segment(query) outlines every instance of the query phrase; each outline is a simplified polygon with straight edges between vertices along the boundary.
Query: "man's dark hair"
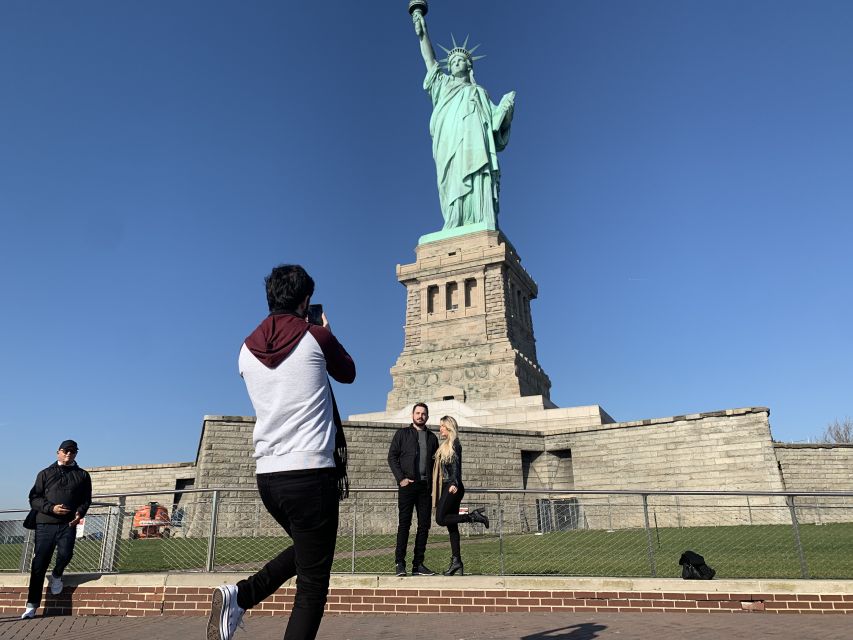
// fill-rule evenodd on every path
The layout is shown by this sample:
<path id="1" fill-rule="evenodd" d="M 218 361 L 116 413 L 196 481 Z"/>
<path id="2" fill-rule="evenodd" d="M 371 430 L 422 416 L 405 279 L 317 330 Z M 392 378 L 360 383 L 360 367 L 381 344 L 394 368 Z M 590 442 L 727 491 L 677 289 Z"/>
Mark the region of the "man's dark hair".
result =
<path id="1" fill-rule="evenodd" d="M 427 412 L 428 414 L 429 410 L 427 404 L 422 402 L 419 402 L 414 405 L 412 409 L 412 414 L 419 407 L 423 407 Z"/>
<path id="2" fill-rule="evenodd" d="M 275 267 L 265 279 L 267 298 L 270 313 L 283 313 L 294 312 L 307 296 L 313 295 L 315 283 L 302 266 L 298 265 L 280 265 Z"/>

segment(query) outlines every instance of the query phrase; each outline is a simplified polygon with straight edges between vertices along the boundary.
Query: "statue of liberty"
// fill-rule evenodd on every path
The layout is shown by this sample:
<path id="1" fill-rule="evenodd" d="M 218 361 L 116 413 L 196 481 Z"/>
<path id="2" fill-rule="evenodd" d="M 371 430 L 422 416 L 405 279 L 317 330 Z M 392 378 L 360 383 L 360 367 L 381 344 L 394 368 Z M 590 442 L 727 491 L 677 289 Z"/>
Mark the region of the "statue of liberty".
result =
<path id="1" fill-rule="evenodd" d="M 515 91 L 505 94 L 497 106 L 492 103 L 485 89 L 475 83 L 472 63 L 484 56 L 472 56 L 478 45 L 467 50 L 468 37 L 460 47 L 452 35 L 453 49 L 442 48 L 448 56 L 439 62 L 445 62 L 447 73 L 441 71 L 428 34 L 425 20 L 426 4 L 423 0 L 414 0 L 410 5 L 415 32 L 419 38 L 421 51 L 427 71 L 423 86 L 430 96 L 433 106 L 430 124 L 439 195 L 445 230 L 476 224 L 479 229 L 497 230 L 498 226 L 500 171 L 497 155 L 508 143 L 514 108 Z"/>

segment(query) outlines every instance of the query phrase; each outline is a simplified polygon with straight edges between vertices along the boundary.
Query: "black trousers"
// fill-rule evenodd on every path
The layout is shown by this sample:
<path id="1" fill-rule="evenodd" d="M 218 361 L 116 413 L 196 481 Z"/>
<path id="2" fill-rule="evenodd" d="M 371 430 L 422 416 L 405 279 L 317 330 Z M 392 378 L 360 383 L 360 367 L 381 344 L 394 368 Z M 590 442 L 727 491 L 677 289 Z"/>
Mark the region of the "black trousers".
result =
<path id="1" fill-rule="evenodd" d="M 72 558 L 76 537 L 76 527 L 70 527 L 66 524 L 43 524 L 37 524 L 35 535 L 35 543 L 34 556 L 32 562 L 29 589 L 27 602 L 40 607 L 46 572 L 55 549 L 57 552 L 57 559 L 55 567 L 52 573 L 56 576 L 61 576 Z"/>
<path id="2" fill-rule="evenodd" d="M 416 481 L 404 487 L 400 487 L 398 491 L 398 511 L 399 515 L 395 556 L 395 563 L 404 563 L 413 514 L 416 507 L 418 521 L 414 547 L 413 566 L 421 565 L 424 560 L 428 535 L 431 524 L 431 487 L 428 481 Z"/>
<path id="3" fill-rule="evenodd" d="M 262 501 L 268 511 L 291 537 L 293 544 L 267 563 L 259 572 L 237 584 L 238 590 L 237 603 L 241 608 L 250 609 L 271 595 L 287 580 L 296 575 L 296 593 L 291 614 L 284 636 L 284 640 L 313 640 L 316 636 L 326 603 L 337 535 L 339 512 L 339 500 L 334 468 L 262 474 L 257 474 L 257 484 Z"/>
<path id="4" fill-rule="evenodd" d="M 464 486 L 460 484 L 456 493 L 449 493 L 450 484 L 442 486 L 442 493 L 436 506 L 436 523 L 441 526 L 446 526 L 448 530 L 452 555 L 461 559 L 460 544 L 460 537 L 458 523 L 471 522 L 471 516 L 468 514 L 459 514 L 459 508 L 465 493 Z"/>

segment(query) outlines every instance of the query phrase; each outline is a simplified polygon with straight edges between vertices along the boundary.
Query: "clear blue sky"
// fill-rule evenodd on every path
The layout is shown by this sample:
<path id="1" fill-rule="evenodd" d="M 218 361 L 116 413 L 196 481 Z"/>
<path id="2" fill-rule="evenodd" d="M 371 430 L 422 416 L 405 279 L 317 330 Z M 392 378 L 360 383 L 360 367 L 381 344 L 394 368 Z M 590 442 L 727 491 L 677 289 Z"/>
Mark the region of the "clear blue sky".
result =
<path id="1" fill-rule="evenodd" d="M 0 359 L 0 426 L 5 444 L 0 506 L 22 506 L 34 474 L 52 460 L 60 440 L 78 439 L 82 466 L 194 460 L 203 414 L 252 414 L 235 362 L 240 344 L 266 313 L 262 278 L 278 262 L 302 262 L 317 280 L 316 300 L 324 304 L 336 333 L 358 362 L 358 380 L 337 390 L 344 415 L 384 409 L 390 368 L 402 348 L 405 296 L 394 265 L 413 261 L 417 237 L 441 227 L 428 127 L 430 102 L 421 88 L 424 70 L 404 0 L 374 2 L 86 1 L 56 3 L 8 0 L 0 3 Z M 432 0 L 428 21 L 434 41 L 447 45 L 451 34 L 482 44 L 475 76 L 495 100 L 512 88 L 518 93 L 511 141 L 502 158 L 502 226 L 541 289 L 532 309 L 540 361 L 553 382 L 552 397 L 559 406 L 600 404 L 619 421 L 744 406 L 769 405 L 774 438 L 791 442 L 819 435 L 828 421 L 853 414 L 851 315 L 853 208 L 853 3 L 845 1 L 717 0 L 524 2 Z"/>

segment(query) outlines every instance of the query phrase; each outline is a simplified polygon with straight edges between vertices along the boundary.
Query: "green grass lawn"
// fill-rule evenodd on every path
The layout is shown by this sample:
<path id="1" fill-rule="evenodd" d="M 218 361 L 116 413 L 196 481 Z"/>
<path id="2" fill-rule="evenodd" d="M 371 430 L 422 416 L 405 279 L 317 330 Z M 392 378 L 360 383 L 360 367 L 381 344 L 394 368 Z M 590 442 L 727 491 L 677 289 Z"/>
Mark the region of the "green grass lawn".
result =
<path id="1" fill-rule="evenodd" d="M 643 529 L 614 531 L 586 530 L 505 536 L 503 542 L 503 572 L 500 557 L 501 542 L 494 534 L 465 537 L 463 527 L 462 552 L 467 574 L 623 576 L 651 576 L 647 534 Z M 800 564 L 791 527 L 784 525 L 671 528 L 652 530 L 652 545 L 658 577 L 680 577 L 678 558 L 684 550 L 691 549 L 705 556 L 707 563 L 716 569 L 718 578 L 800 578 Z M 207 540 L 202 538 L 174 538 L 165 540 L 123 540 L 120 544 L 118 571 L 125 572 L 204 570 L 207 554 Z M 853 523 L 802 526 L 800 532 L 810 578 L 853 579 Z M 252 571 L 289 545 L 286 537 L 247 538 L 219 537 L 216 549 L 216 570 Z M 393 568 L 395 535 L 359 536 L 356 540 L 355 573 L 390 573 Z M 425 563 L 434 570 L 442 570 L 449 561 L 450 553 L 444 528 L 432 527 Z M 99 541 L 81 540 L 77 545 L 70 571 L 91 571 L 97 568 L 100 546 Z M 333 571 L 347 573 L 352 570 L 352 537 L 342 535 L 338 540 Z M 19 568 L 21 544 L 0 544 L 0 571 L 15 572 Z M 411 561 L 411 539 L 407 559 Z"/>
<path id="2" fill-rule="evenodd" d="M 707 563 L 715 569 L 719 578 L 801 578 L 800 562 L 790 527 L 769 525 L 745 527 L 702 527 L 653 531 L 652 546 L 657 577 L 680 577 L 681 568 L 677 563 L 682 552 L 691 549 L 703 555 Z M 605 531 L 576 531 L 504 537 L 504 574 L 528 575 L 651 576 L 647 536 L 645 530 L 623 530 L 609 533 Z M 810 578 L 853 579 L 853 524 L 831 524 L 822 526 L 806 525 L 799 527 Z M 462 549 L 466 570 L 471 573 L 500 574 L 499 543 L 495 541 L 477 544 L 463 540 Z M 427 558 L 438 566 L 450 558 L 429 551 Z"/>
<path id="3" fill-rule="evenodd" d="M 20 563 L 22 550 L 22 544 L 17 543 L 15 544 L 0 544 L 0 571 L 5 572 L 14 572 L 18 571 Z"/>

